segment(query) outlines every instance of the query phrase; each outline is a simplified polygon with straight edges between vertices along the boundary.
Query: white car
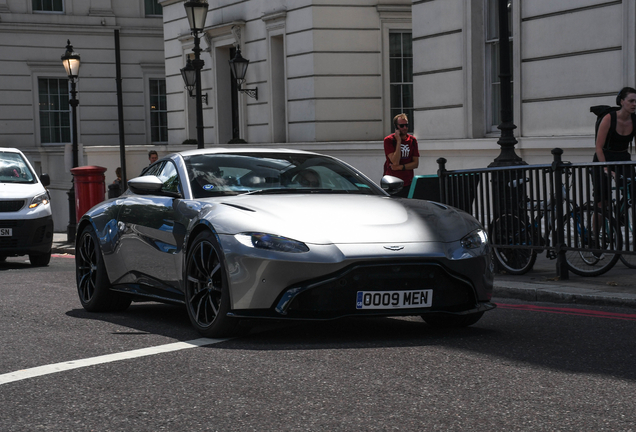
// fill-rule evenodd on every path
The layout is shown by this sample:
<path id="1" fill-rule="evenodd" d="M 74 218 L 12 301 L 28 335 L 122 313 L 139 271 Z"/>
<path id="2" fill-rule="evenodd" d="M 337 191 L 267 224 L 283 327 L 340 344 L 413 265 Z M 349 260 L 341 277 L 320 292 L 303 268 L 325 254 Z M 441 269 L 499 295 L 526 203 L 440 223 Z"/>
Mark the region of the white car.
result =
<path id="1" fill-rule="evenodd" d="M 51 183 L 48 174 L 42 174 L 41 180 L 36 174 L 34 169 L 21 151 L 13 148 L 0 148 L 0 262 L 11 256 L 17 256 L 28 255 L 32 266 L 47 266 L 50 260 L 53 235 L 53 225 L 50 196 L 45 187 Z"/>

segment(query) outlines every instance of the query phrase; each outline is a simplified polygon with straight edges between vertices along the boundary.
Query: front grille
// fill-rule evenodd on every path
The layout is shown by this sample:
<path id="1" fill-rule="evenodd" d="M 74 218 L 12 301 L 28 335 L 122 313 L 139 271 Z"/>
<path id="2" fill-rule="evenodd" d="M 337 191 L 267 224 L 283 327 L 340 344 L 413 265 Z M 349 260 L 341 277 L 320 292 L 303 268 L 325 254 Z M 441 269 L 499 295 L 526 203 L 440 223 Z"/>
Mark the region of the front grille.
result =
<path id="1" fill-rule="evenodd" d="M 322 282 L 318 281 L 307 284 L 312 287 L 303 291 L 294 297 L 286 311 L 288 316 L 317 317 L 336 316 L 352 313 L 360 314 L 355 308 L 357 291 L 389 291 L 427 289 L 433 289 L 433 302 L 430 311 L 440 310 L 458 312 L 473 308 L 477 302 L 473 288 L 469 283 L 451 275 L 440 265 L 435 263 L 403 263 L 401 264 L 372 264 L 355 266 Z"/>
<path id="2" fill-rule="evenodd" d="M 3 201 L 0 201 L 0 212 L 16 212 L 20 210 L 24 205 L 25 204 L 25 200 L 7 200 Z"/>

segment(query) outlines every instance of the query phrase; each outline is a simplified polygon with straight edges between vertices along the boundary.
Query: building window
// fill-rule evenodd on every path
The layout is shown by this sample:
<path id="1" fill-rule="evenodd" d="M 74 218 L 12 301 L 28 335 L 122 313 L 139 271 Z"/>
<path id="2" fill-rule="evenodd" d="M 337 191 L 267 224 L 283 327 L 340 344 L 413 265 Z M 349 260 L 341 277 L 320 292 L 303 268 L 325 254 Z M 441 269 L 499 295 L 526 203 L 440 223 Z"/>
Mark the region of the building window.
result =
<path id="1" fill-rule="evenodd" d="M 71 142 L 71 135 L 68 79 L 48 79 L 38 78 L 40 131 L 41 143 L 67 143 Z"/>
<path id="2" fill-rule="evenodd" d="M 32 5 L 33 11 L 54 12 L 63 12 L 64 10 L 63 6 L 64 6 L 63 0 L 32 0 Z"/>
<path id="3" fill-rule="evenodd" d="M 389 54 L 390 84 L 391 118 L 398 114 L 403 113 L 407 114 L 410 124 L 410 129 L 413 130 L 413 63 L 412 36 L 411 32 L 391 32 L 389 35 Z"/>
<path id="4" fill-rule="evenodd" d="M 150 104 L 151 126 L 151 140 L 153 143 L 160 142 L 168 142 L 167 109 L 166 84 L 165 79 L 150 79 L 149 85 L 150 91 Z"/>
<path id="5" fill-rule="evenodd" d="M 486 10 L 486 59 L 485 63 L 486 71 L 486 99 L 487 103 L 486 112 L 486 117 L 487 132 L 492 132 L 497 130 L 497 126 L 501 123 L 501 105 L 500 82 L 499 74 L 500 70 L 500 66 L 498 20 L 498 0 L 488 0 Z M 512 6 L 511 1 L 508 1 L 508 8 L 510 51 L 510 69 L 512 74 L 512 14 Z"/>
<path id="6" fill-rule="evenodd" d="M 162 7 L 158 2 L 157 0 L 145 0 L 145 15 L 148 16 L 162 16 Z"/>

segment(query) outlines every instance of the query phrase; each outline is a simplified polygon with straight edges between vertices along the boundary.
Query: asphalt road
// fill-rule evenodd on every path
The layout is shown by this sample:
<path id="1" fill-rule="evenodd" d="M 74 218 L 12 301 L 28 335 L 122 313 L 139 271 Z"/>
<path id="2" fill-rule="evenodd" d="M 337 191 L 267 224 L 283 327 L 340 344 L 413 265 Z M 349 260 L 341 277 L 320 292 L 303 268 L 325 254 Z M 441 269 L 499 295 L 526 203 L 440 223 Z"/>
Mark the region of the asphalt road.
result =
<path id="1" fill-rule="evenodd" d="M 2 431 L 181 431 L 394 430 L 398 431 L 473 430 L 566 430 L 623 431 L 636 430 L 636 314 L 633 309 L 531 303 L 494 299 L 500 306 L 471 328 L 451 331 L 432 330 L 418 318 L 398 319 L 344 320 L 328 323 L 280 324 L 267 323 L 256 326 L 251 334 L 227 341 L 203 340 L 191 329 L 185 309 L 152 303 L 134 304 L 127 312 L 114 314 L 90 314 L 82 310 L 75 292 L 73 258 L 54 257 L 48 268 L 32 268 L 21 258 L 0 264 L 0 427 Z"/>

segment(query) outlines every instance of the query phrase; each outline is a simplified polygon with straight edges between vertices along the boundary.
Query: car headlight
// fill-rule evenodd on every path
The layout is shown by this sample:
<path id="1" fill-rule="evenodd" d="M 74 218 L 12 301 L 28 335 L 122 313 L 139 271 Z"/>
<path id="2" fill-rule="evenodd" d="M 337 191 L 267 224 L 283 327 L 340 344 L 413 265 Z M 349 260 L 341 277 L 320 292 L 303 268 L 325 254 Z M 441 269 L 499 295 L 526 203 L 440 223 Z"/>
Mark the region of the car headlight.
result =
<path id="1" fill-rule="evenodd" d="M 488 239 L 487 235 L 485 231 L 481 229 L 477 229 L 461 239 L 461 246 L 466 249 L 473 249 L 480 248 L 488 244 Z"/>
<path id="2" fill-rule="evenodd" d="M 29 208 L 32 209 L 37 207 L 40 205 L 45 205 L 49 203 L 49 197 L 48 193 L 43 193 L 34 197 L 29 205 Z"/>
<path id="3" fill-rule="evenodd" d="M 235 238 L 242 244 L 249 247 L 253 247 L 259 249 L 269 250 L 281 252 L 298 253 L 308 252 L 309 248 L 304 243 L 284 237 L 265 233 L 243 233 L 235 235 Z"/>

